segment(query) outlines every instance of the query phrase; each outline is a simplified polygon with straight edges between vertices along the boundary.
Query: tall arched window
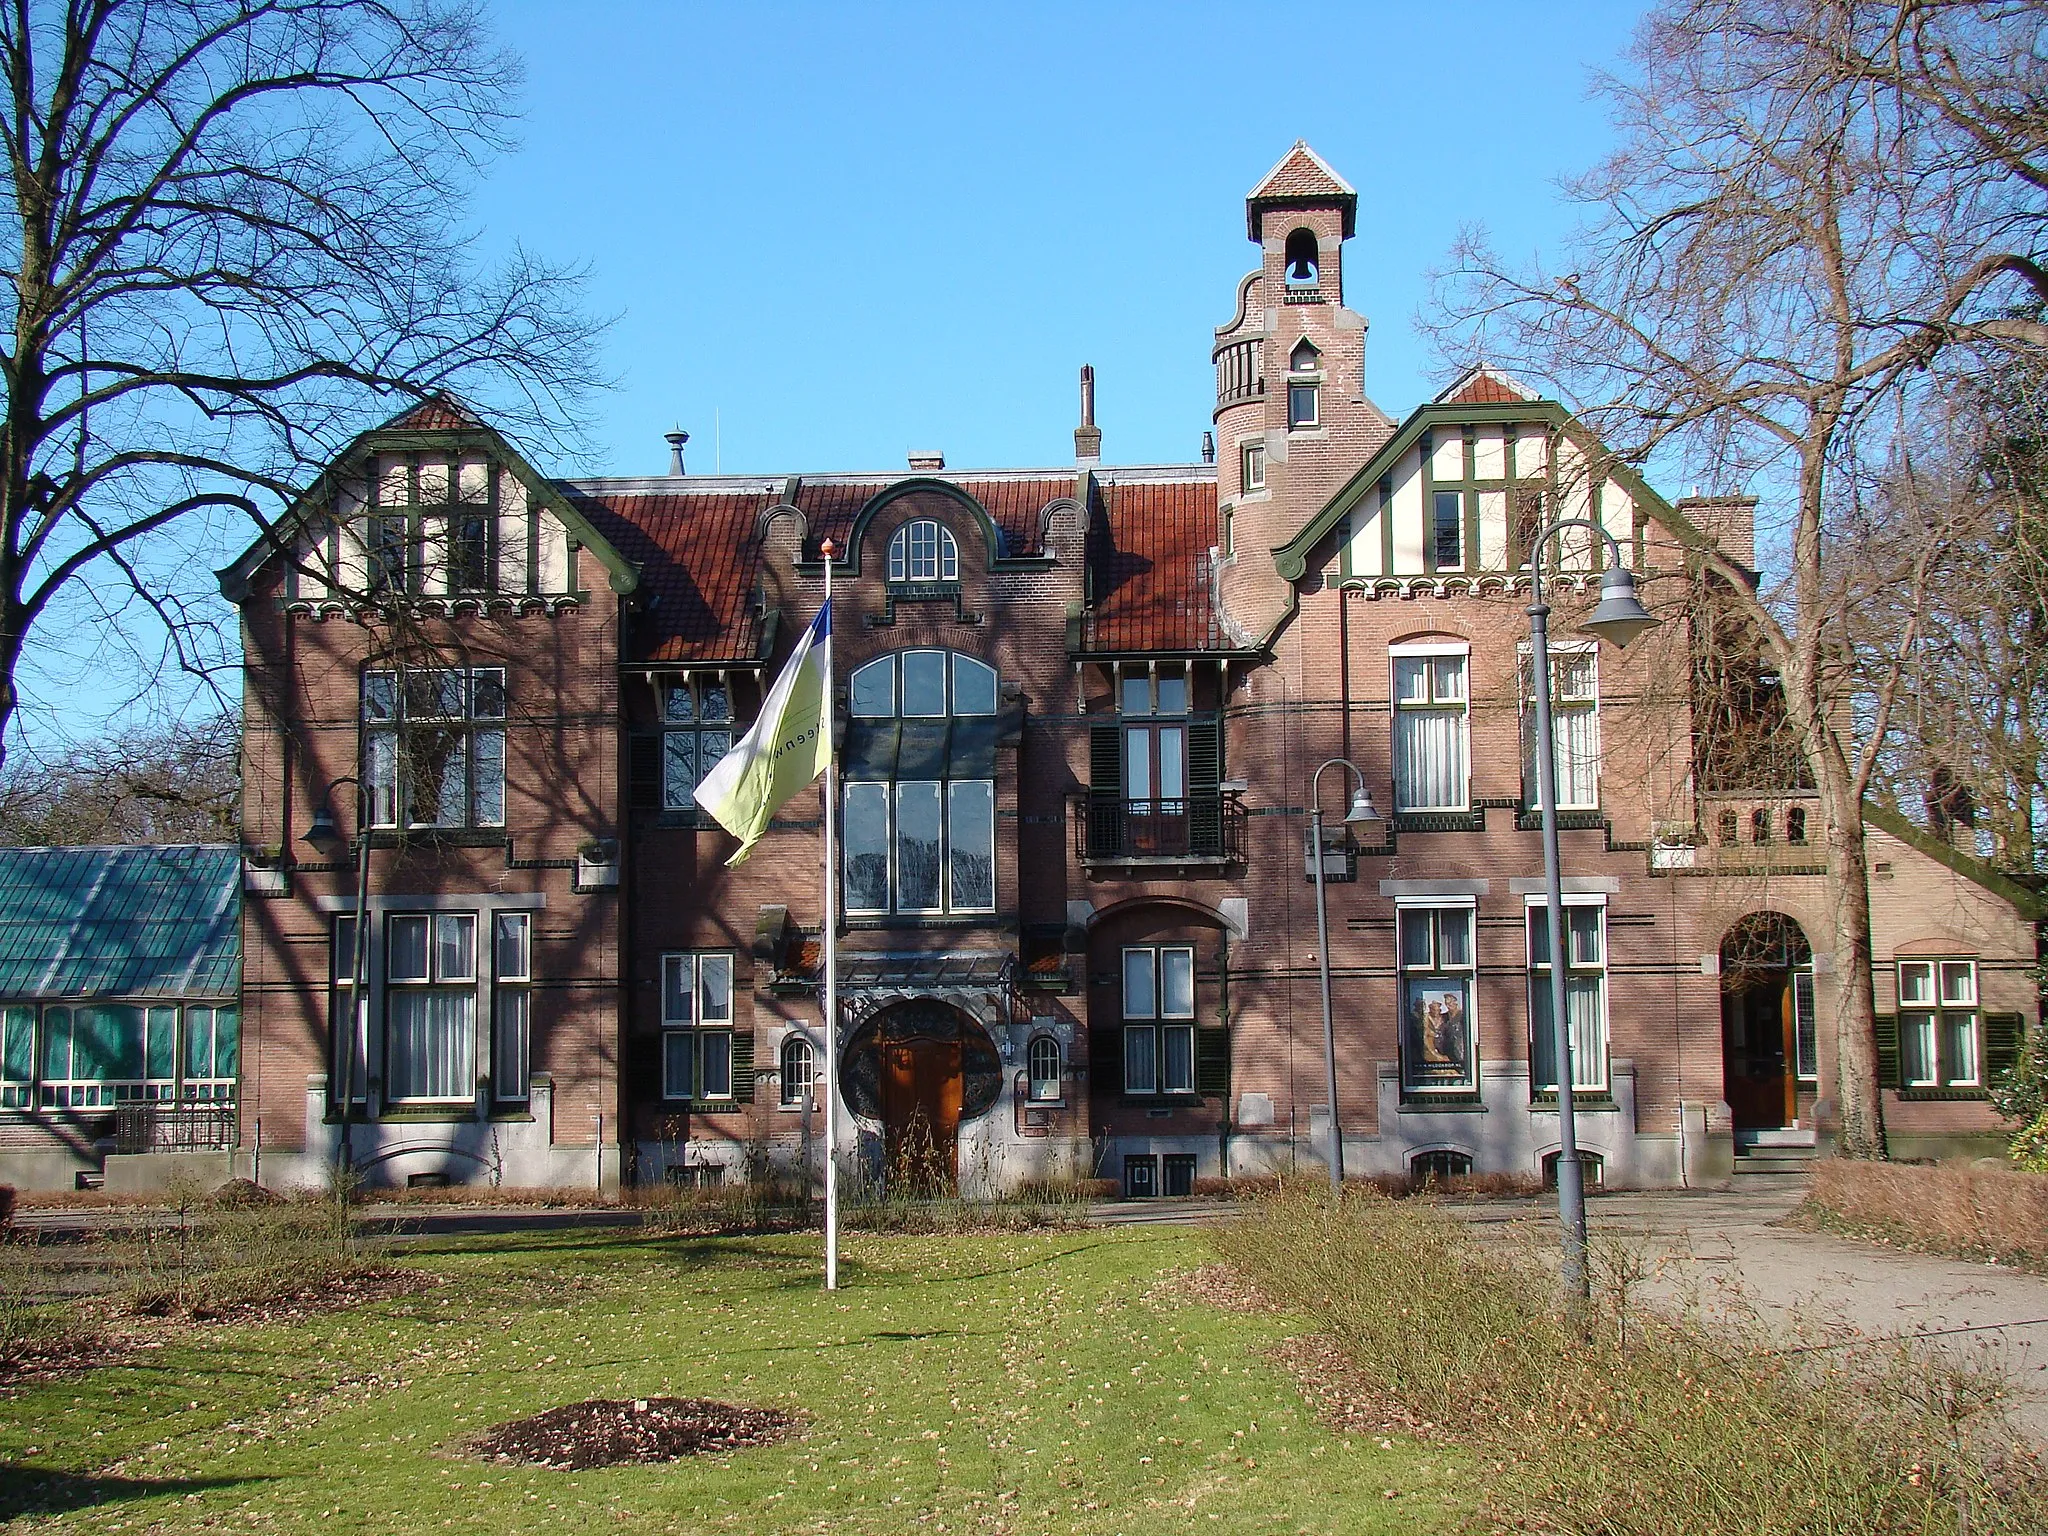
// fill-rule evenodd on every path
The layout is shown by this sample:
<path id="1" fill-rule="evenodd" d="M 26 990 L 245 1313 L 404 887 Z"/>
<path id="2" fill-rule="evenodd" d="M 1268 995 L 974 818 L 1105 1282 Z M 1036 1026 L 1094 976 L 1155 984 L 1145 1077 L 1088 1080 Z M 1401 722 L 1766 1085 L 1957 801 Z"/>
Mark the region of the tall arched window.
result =
<path id="1" fill-rule="evenodd" d="M 781 1049 L 780 1070 L 780 1102 L 786 1106 L 797 1106 L 805 1103 L 813 1097 L 816 1074 L 815 1052 L 810 1040 L 801 1034 L 792 1033 L 785 1041 Z"/>
<path id="2" fill-rule="evenodd" d="M 895 582 L 918 582 L 957 581 L 959 577 L 958 546 L 951 532 L 933 519 L 920 519 L 904 525 L 893 535 L 888 548 L 888 580 Z"/>
<path id="3" fill-rule="evenodd" d="M 1028 1095 L 1032 1102 L 1058 1102 L 1062 1097 L 1062 1070 L 1060 1044 L 1052 1035 L 1038 1035 L 1030 1043 L 1028 1061 Z"/>
<path id="4" fill-rule="evenodd" d="M 843 882 L 845 911 L 851 916 L 893 913 L 927 915 L 994 911 L 994 757 L 998 679 L 995 671 L 976 659 L 943 650 L 910 650 L 882 657 L 856 670 L 850 679 L 850 723 L 843 754 Z"/>

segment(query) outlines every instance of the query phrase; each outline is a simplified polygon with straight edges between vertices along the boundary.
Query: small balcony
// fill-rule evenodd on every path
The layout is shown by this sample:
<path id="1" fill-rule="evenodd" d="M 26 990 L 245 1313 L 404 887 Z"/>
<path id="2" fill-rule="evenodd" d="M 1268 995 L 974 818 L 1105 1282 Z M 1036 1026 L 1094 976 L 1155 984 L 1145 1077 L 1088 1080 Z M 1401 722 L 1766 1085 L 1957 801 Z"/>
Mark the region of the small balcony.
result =
<path id="1" fill-rule="evenodd" d="M 1070 815 L 1075 835 L 1075 855 L 1086 866 L 1173 866 L 1242 864 L 1245 860 L 1246 813 L 1238 794 L 1219 791 L 1180 798 L 1136 801 L 1084 793 L 1073 796 Z"/>
<path id="2" fill-rule="evenodd" d="M 146 1100 L 119 1104 L 115 1113 L 115 1151 L 126 1154 L 232 1150 L 238 1143 L 238 1114 L 232 1102 L 163 1102 Z"/>

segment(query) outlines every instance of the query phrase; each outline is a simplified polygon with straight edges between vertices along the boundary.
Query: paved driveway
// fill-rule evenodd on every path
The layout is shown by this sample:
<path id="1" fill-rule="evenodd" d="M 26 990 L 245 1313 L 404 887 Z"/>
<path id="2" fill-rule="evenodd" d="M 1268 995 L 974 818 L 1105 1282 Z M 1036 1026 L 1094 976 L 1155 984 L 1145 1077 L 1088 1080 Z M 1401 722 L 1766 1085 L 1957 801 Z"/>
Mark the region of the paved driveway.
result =
<path id="1" fill-rule="evenodd" d="M 1813 1324 L 1854 1329 L 1871 1338 L 1914 1337 L 2004 1367 L 2021 1398 L 2014 1418 L 2038 1440 L 2048 1443 L 2048 1279 L 2008 1268 L 1939 1258 L 1777 1225 L 1799 1202 L 1798 1192 L 1620 1194 L 1593 1199 L 1588 1210 L 1593 1235 L 1619 1234 L 1652 1266 L 1646 1289 L 1655 1297 L 1697 1296 L 1708 1308 L 1752 1306 L 1768 1321 L 1794 1329 Z M 1515 1201 L 1451 1207 L 1480 1227 L 1515 1221 L 1548 1223 L 1555 1218 L 1532 1202 Z"/>

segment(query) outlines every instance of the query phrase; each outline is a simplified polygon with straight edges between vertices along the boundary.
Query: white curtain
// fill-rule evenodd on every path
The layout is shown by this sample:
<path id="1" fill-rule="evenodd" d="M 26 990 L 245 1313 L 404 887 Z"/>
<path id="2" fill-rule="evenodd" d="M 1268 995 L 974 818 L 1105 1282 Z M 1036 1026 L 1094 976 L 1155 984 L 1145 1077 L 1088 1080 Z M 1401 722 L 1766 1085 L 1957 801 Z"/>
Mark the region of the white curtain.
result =
<path id="1" fill-rule="evenodd" d="M 1395 727 L 1396 806 L 1400 810 L 1463 809 L 1466 802 L 1467 768 L 1466 718 L 1463 707 L 1451 709 L 1397 709 Z"/>
<path id="2" fill-rule="evenodd" d="M 1604 976 L 1573 974 L 1567 978 L 1567 1012 L 1571 1037 L 1574 1090 L 1603 1089 L 1606 1085 L 1606 1042 L 1604 1022 Z M 1534 1088 L 1554 1091 L 1557 1081 L 1550 997 L 1551 977 L 1546 969 L 1530 971 L 1531 1058 Z"/>
<path id="3" fill-rule="evenodd" d="M 473 1009 L 475 996 L 471 989 L 394 989 L 389 993 L 388 1074 L 391 1099 L 469 1099 L 475 1094 Z"/>

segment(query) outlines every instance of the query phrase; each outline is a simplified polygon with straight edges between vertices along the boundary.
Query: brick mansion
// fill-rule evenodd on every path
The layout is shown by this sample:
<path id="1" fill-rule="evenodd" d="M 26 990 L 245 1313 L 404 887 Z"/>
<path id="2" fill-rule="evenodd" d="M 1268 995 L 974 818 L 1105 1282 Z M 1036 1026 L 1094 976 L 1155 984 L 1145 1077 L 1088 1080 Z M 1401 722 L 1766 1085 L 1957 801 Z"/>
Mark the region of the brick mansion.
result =
<path id="1" fill-rule="evenodd" d="M 1612 535 L 1662 625 L 1624 651 L 1577 637 L 1607 546 L 1568 533 L 1551 549 L 1554 691 L 1574 1092 L 1589 1178 L 1613 1186 L 1713 1185 L 1826 1145 L 1834 1120 L 1835 994 L 1820 804 L 1797 772 L 1749 770 L 1706 731 L 1713 602 L 1665 527 L 1685 516 L 1754 564 L 1751 502 L 1665 498 L 1601 448 L 1566 407 L 1484 367 L 1397 417 L 1364 393 L 1368 325 L 1344 279 L 1358 196 L 1301 143 L 1245 199 L 1257 266 L 1219 306 L 1210 446 L 1191 464 L 1119 465 L 1106 457 L 1087 379 L 1071 463 L 973 470 L 914 454 L 903 471 L 720 475 L 634 478 L 550 479 L 460 402 L 432 400 L 363 435 L 305 496 L 282 533 L 221 574 L 246 638 L 240 1013 L 233 1160 L 278 1185 L 318 1183 L 343 1154 L 373 1182 L 603 1187 L 816 1166 L 825 1053 L 838 1064 L 845 1157 L 882 1177 L 914 1152 L 938 1182 L 972 1193 L 1050 1177 L 1112 1178 L 1129 1197 L 1185 1195 L 1213 1178 L 1321 1167 L 1333 1116 L 1351 1174 L 1545 1173 L 1557 1153 L 1557 1085 L 1529 711 L 1530 537 L 1553 517 L 1589 517 Z M 1885 1122 L 1903 1156 L 1997 1150 L 1986 1086 L 2036 1021 L 2036 906 L 1957 845 L 1875 809 L 1868 824 Z M 792 801 L 743 865 L 692 791 L 743 730 L 821 602 L 832 546 L 839 829 L 839 1018 L 821 1016 L 822 788 Z M 1348 825 L 1349 769 L 1322 775 L 1323 841 L 1309 835 L 1318 766 L 1353 762 L 1380 817 Z M 1339 1091 L 1326 1091 L 1319 973 L 1331 972 Z M 1329 954 L 1317 953 L 1314 864 L 1326 877 Z"/>

